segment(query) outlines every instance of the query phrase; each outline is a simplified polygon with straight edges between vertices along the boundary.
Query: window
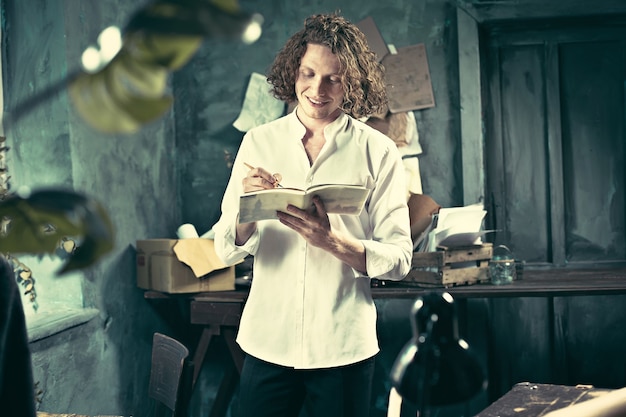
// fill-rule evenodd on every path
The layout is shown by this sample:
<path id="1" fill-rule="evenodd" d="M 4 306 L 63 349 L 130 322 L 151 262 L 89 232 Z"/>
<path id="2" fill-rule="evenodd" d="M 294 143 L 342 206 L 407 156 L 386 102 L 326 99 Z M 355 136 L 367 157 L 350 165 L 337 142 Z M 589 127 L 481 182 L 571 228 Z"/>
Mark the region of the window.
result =
<path id="1" fill-rule="evenodd" d="M 69 273 L 59 277 L 55 274 L 61 267 L 63 262 L 58 256 L 45 255 L 41 257 L 28 255 L 19 257 L 19 261 L 30 268 L 35 282 L 36 299 L 32 301 L 29 295 L 22 292 L 22 302 L 28 330 L 29 341 L 37 340 L 90 320 L 99 312 L 95 309 L 83 309 L 82 281 L 83 277 L 80 272 Z"/>

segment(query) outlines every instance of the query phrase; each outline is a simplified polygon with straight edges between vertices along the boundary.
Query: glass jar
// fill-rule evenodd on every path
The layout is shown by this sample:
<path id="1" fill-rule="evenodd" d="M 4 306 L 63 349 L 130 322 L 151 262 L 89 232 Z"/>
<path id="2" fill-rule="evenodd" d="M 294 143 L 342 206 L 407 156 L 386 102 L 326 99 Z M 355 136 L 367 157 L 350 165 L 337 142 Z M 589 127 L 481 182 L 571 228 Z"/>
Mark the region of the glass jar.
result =
<path id="1" fill-rule="evenodd" d="M 491 283 L 497 285 L 509 284 L 516 279 L 516 264 L 512 252 L 504 245 L 498 245 L 493 251 L 492 258 L 489 262 L 489 274 Z"/>

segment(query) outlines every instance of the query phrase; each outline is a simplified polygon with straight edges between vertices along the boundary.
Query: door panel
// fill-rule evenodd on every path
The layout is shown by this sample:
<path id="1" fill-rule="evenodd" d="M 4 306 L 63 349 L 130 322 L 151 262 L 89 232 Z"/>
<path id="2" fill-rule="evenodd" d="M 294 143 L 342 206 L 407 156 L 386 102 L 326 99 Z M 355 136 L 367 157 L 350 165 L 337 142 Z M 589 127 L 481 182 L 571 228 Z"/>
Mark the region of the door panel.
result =
<path id="1" fill-rule="evenodd" d="M 555 31 L 553 27 L 542 36 L 537 30 L 528 30 L 529 38 L 524 38 L 522 30 L 516 30 L 515 36 L 498 29 L 488 35 L 486 55 L 490 103 L 486 140 L 487 184 L 488 194 L 487 208 L 491 210 L 487 226 L 500 230 L 495 236 L 494 243 L 509 245 L 517 258 L 530 264 L 591 266 L 608 262 L 623 264 L 626 260 L 626 208 L 624 197 L 626 184 L 624 115 L 624 81 L 626 77 L 624 58 L 626 32 L 612 28 L 608 36 L 599 29 Z"/>
<path id="2" fill-rule="evenodd" d="M 503 163 L 505 183 L 503 193 L 505 197 L 506 215 L 504 227 L 509 233 L 510 247 L 517 256 L 530 262 L 547 260 L 548 254 L 548 243 L 549 217 L 547 196 L 546 149 L 545 121 L 543 62 L 542 48 L 537 46 L 523 46 L 502 49 L 500 54 L 501 66 L 502 115 Z"/>
<path id="3" fill-rule="evenodd" d="M 623 259 L 625 250 L 624 227 L 625 208 L 624 203 L 624 83 L 624 70 L 622 58 L 623 43 L 616 41 L 565 44 L 560 47 L 562 129 L 563 135 L 564 191 L 566 214 L 566 259 L 571 262 Z"/>

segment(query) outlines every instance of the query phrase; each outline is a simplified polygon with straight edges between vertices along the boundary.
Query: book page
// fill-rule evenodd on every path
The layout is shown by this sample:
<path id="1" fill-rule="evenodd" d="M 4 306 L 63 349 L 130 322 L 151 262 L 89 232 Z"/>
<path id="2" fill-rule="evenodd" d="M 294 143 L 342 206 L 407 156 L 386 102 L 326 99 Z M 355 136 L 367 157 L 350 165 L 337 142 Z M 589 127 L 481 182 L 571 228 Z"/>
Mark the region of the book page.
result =
<path id="1" fill-rule="evenodd" d="M 326 210 L 329 213 L 359 215 L 369 194 L 369 190 L 361 186 L 339 185 L 328 185 L 326 186 L 314 186 L 307 192 L 307 196 L 305 203 L 309 206 L 313 205 L 312 201 L 313 195 L 319 195 L 323 202 Z"/>
<path id="2" fill-rule="evenodd" d="M 247 193 L 240 196 L 240 206 L 239 223 L 246 223 L 261 220 L 277 218 L 276 211 L 286 211 L 287 206 L 291 204 L 301 208 L 304 204 L 304 191 L 292 189 L 280 189 L 263 190 L 258 192 Z"/>
<path id="3" fill-rule="evenodd" d="M 240 209 L 239 222 L 244 223 L 277 218 L 276 211 L 285 211 L 290 204 L 304 210 L 311 209 L 313 205 L 312 200 L 313 196 L 319 195 L 323 202 L 328 213 L 358 215 L 362 210 L 369 195 L 369 190 L 363 186 L 341 185 L 331 185 L 320 185 L 310 188 L 307 193 L 301 190 L 282 188 L 271 189 L 248 193 L 240 196 Z"/>

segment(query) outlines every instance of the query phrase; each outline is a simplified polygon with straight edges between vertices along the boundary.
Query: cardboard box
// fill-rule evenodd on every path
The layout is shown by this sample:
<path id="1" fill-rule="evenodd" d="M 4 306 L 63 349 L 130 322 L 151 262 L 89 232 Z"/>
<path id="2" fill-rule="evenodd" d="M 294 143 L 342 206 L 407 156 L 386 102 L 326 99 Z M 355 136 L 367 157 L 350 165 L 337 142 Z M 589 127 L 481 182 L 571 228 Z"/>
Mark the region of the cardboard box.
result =
<path id="1" fill-rule="evenodd" d="M 137 241 L 137 286 L 141 288 L 169 293 L 187 293 L 235 290 L 235 273 L 234 266 L 228 267 L 219 259 L 215 253 L 213 240 L 202 238 L 194 238 L 190 239 L 150 239 Z"/>

